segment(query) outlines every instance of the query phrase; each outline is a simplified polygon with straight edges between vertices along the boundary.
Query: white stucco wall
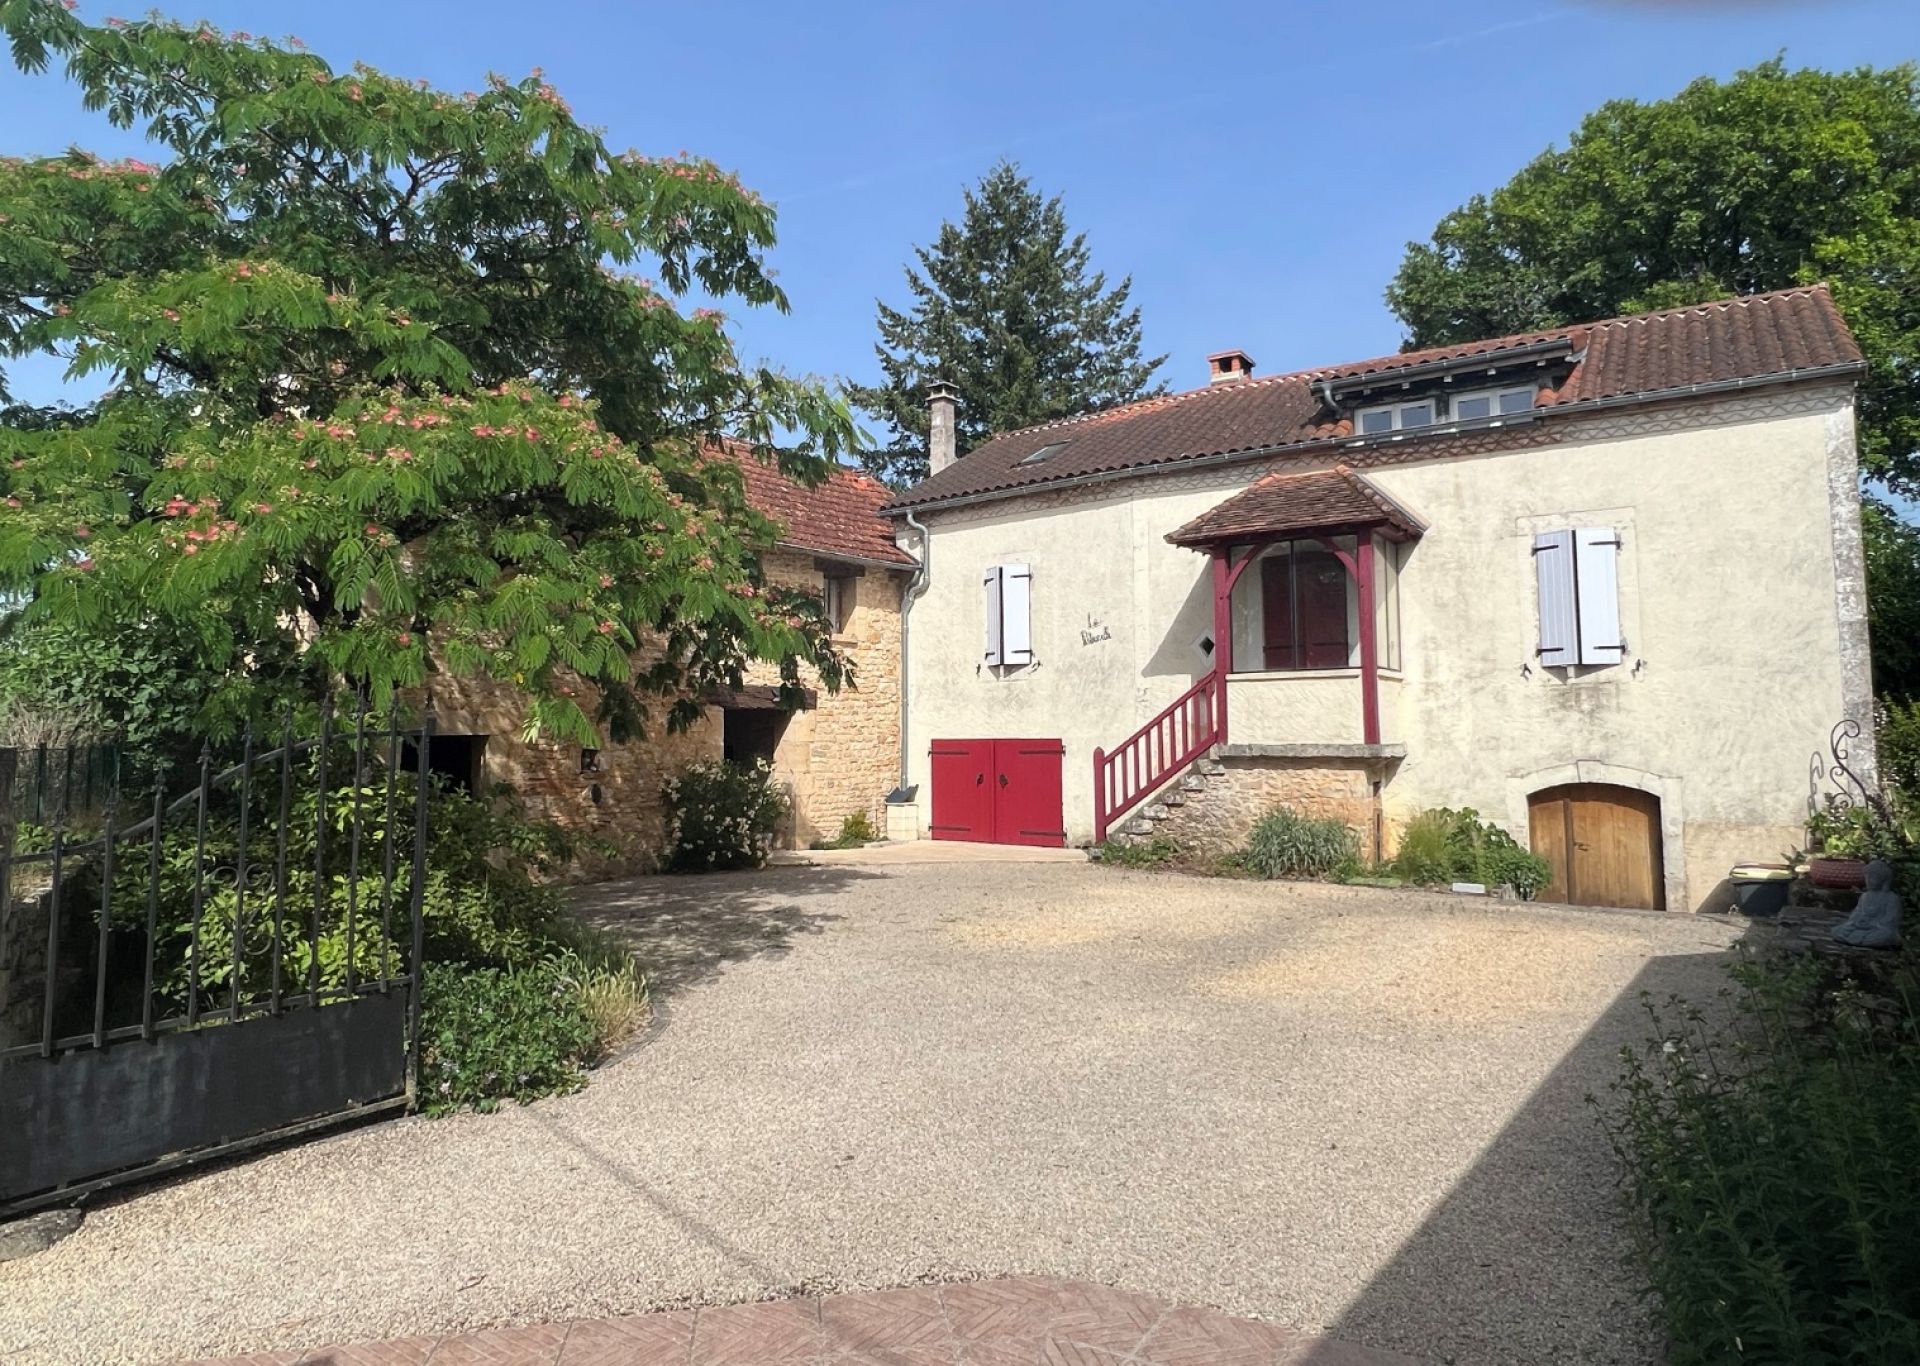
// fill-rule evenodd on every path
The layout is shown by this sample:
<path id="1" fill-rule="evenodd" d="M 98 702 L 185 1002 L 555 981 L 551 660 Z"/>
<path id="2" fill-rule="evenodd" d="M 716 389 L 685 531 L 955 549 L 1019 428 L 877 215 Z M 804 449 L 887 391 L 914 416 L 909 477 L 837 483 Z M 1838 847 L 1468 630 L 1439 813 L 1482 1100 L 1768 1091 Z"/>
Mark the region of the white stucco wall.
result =
<path id="1" fill-rule="evenodd" d="M 1405 743 L 1407 757 L 1389 770 L 1383 799 L 1391 820 L 1430 805 L 1472 805 L 1526 839 L 1526 795 L 1556 781 L 1609 781 L 1653 791 L 1663 799 L 1669 905 L 1694 907 L 1735 860 L 1774 857 L 1799 840 L 1809 755 L 1866 694 L 1863 624 L 1851 620 L 1857 547 L 1842 545 L 1853 523 L 1829 501 L 1829 487 L 1853 488 L 1851 394 L 1834 388 L 1731 400 L 1589 424 L 1578 441 L 1532 450 L 1380 466 L 1365 473 L 1429 525 L 1425 537 L 1401 550 L 1402 671 L 1382 684 L 1383 741 Z M 910 737 L 924 830 L 929 799 L 926 750 L 931 739 L 1030 735 L 1064 740 L 1066 824 L 1073 843 L 1092 837 L 1091 750 L 1116 745 L 1210 667 L 1193 642 L 1213 627 L 1208 561 L 1163 536 L 1270 468 L 1243 466 L 1163 476 L 932 513 L 933 582 L 912 613 Z M 1539 668 L 1531 547 L 1534 533 L 1579 524 L 1618 527 L 1625 664 L 1569 671 Z M 1355 672 L 1315 677 L 1236 679 L 1229 692 L 1234 743 L 1359 740 L 1359 681 Z M 983 568 L 1007 560 L 1032 565 L 1035 663 L 1003 672 L 983 665 Z"/>

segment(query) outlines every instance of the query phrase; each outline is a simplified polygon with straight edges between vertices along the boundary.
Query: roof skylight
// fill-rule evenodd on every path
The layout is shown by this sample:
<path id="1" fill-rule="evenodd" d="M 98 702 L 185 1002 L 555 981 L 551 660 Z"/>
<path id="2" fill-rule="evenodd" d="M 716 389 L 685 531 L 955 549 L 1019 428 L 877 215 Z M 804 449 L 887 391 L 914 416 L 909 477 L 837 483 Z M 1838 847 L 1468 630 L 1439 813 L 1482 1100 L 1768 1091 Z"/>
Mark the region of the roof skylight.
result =
<path id="1" fill-rule="evenodd" d="M 1020 459 L 1017 463 L 1022 466 L 1035 465 L 1050 460 L 1071 444 L 1070 439 L 1047 444 Z"/>

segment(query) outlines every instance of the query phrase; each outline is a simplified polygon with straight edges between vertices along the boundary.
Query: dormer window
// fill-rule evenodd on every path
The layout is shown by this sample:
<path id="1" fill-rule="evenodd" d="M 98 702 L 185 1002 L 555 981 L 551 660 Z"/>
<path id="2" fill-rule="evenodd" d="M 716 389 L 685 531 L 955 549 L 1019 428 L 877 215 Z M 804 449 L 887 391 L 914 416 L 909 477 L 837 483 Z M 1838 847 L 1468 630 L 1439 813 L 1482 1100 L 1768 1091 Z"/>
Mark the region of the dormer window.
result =
<path id="1" fill-rule="evenodd" d="M 1453 418 L 1457 421 L 1470 421 L 1529 411 L 1534 407 L 1536 390 L 1529 386 L 1456 395 L 1453 401 Z"/>
<path id="2" fill-rule="evenodd" d="M 1382 434 L 1398 430 L 1407 430 L 1427 427 L 1435 422 L 1435 402 L 1431 399 L 1412 401 L 1361 409 L 1355 414 L 1356 430 L 1362 435 Z"/>

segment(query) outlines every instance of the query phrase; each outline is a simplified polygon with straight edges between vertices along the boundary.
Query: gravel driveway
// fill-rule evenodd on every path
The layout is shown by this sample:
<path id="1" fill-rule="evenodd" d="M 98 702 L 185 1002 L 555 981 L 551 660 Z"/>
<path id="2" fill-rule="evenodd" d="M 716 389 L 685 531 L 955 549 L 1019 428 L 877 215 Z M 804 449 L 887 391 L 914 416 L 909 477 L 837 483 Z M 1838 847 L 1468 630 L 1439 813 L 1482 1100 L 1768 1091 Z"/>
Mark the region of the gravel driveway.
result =
<path id="1" fill-rule="evenodd" d="M 1202 880 L 1059 863 L 840 865 L 607 885 L 584 897 L 594 916 L 627 932 L 660 974 L 663 1009 L 651 1037 L 575 1096 L 489 1116 L 387 1123 L 223 1168 L 99 1208 L 67 1243 L 0 1269 L 0 1361 L 140 1361 L 751 1298 L 793 1287 L 822 1291 L 972 1274 L 1035 1273 L 1094 1280 L 1458 1362 L 1644 1362 L 1653 1350 L 1621 1265 L 1609 1153 L 1583 1098 L 1612 1076 L 1617 1046 L 1644 1033 L 1639 992 L 1711 995 L 1734 929 L 1716 920 L 1498 905 L 1421 894 Z"/>

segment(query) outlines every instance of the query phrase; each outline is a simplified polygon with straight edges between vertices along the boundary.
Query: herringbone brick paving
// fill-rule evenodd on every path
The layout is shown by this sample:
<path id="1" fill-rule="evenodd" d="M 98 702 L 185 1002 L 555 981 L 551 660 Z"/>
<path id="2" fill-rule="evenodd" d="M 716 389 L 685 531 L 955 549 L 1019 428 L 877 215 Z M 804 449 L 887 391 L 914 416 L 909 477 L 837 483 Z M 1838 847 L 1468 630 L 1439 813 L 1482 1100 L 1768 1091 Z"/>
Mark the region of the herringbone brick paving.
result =
<path id="1" fill-rule="evenodd" d="M 1303 1334 L 1275 1325 L 1082 1282 L 1033 1277 L 928 1286 L 652 1314 L 608 1320 L 494 1329 L 438 1339 L 418 1338 L 205 1361 L 196 1366 L 784 1366 L 1188 1366 L 1419 1366 L 1411 1357 Z"/>

